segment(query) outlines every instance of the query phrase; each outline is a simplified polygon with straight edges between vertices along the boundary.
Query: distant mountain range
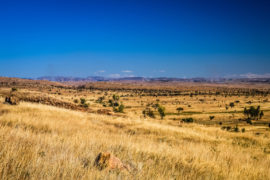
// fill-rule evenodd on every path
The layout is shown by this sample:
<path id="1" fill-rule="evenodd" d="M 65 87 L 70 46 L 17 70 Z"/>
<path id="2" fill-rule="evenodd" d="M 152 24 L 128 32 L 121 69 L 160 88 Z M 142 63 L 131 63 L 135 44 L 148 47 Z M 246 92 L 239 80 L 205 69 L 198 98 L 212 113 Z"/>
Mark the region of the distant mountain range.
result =
<path id="1" fill-rule="evenodd" d="M 91 76 L 83 78 L 84 77 L 74 77 L 54 76 L 44 76 L 42 77 L 37 78 L 34 80 L 45 80 L 59 82 L 87 82 L 108 81 L 145 81 L 149 82 L 153 81 L 168 82 L 211 82 L 219 83 L 232 82 L 253 82 L 266 83 L 270 83 L 270 78 L 266 77 L 252 77 L 228 78 L 176 78 L 160 77 L 156 78 L 138 77 L 129 77 L 113 78 L 98 76 Z"/>

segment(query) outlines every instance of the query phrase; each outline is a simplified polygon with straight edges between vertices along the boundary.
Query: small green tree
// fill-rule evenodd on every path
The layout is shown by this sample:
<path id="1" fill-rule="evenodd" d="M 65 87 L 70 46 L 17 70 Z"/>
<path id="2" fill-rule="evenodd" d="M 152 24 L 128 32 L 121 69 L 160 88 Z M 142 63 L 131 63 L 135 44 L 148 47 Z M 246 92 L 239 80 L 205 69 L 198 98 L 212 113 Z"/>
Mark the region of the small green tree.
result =
<path id="1" fill-rule="evenodd" d="M 83 98 L 81 98 L 80 101 L 82 105 L 85 104 L 86 100 Z"/>
<path id="2" fill-rule="evenodd" d="M 165 107 L 164 107 L 160 105 L 158 107 L 158 111 L 160 115 L 160 116 L 162 120 L 165 116 Z"/>
<path id="3" fill-rule="evenodd" d="M 89 104 L 87 103 L 83 104 L 82 103 L 82 107 L 86 108 L 86 110 L 89 106 Z"/>
<path id="4" fill-rule="evenodd" d="M 114 112 L 124 113 L 124 105 L 122 103 L 118 108 L 114 107 Z"/>
<path id="5" fill-rule="evenodd" d="M 232 109 L 235 105 L 232 101 L 229 105 Z"/>

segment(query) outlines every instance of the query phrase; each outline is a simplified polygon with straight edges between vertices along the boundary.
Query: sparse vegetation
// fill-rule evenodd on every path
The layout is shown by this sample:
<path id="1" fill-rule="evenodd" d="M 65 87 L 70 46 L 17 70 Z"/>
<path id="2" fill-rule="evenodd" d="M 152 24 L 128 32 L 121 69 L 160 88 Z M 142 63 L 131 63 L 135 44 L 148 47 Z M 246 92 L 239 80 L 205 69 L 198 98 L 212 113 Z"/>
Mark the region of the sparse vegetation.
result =
<path id="1" fill-rule="evenodd" d="M 144 116 L 144 117 L 148 116 L 152 118 L 156 118 L 155 117 L 154 111 L 153 111 L 149 108 L 145 108 L 147 109 L 144 109 L 142 113 Z"/>

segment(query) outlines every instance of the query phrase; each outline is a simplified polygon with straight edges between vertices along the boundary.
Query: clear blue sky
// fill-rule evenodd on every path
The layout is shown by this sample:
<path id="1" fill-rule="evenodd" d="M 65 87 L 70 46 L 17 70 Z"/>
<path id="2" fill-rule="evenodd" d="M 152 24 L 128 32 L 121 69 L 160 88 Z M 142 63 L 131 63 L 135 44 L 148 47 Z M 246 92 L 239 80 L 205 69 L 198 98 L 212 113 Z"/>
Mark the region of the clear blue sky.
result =
<path id="1" fill-rule="evenodd" d="M 88 0 L 78 0 L 74 1 L 64 0 L 25 1 L 2 0 L 0 6 L 0 76 L 33 77 L 48 75 L 78 76 L 82 77 L 96 75 L 116 77 L 121 76 L 139 76 L 156 77 L 160 76 L 177 77 L 212 77 L 250 73 L 261 74 L 270 73 L 270 0 L 252 0 L 215 0 L 211 1 L 205 0 L 178 0 L 174 1 L 166 0 L 124 0 L 120 1 L 114 0 L 98 0 L 94 1 Z"/>

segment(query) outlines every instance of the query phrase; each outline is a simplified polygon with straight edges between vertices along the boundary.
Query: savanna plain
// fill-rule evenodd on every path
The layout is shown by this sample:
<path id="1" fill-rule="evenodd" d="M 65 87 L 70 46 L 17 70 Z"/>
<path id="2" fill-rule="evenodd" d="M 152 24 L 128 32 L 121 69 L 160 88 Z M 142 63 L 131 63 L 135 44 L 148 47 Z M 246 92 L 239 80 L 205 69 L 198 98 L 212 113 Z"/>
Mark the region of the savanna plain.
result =
<path id="1" fill-rule="evenodd" d="M 225 83 L 221 84 L 209 83 L 167 82 L 127 82 L 59 83 L 47 81 L 39 81 L 10 78 L 0 78 L 0 179 L 163 179 L 270 179 L 270 102 L 269 98 L 270 84 L 242 83 Z M 114 167 L 104 161 L 102 167 L 97 162 L 97 156 L 101 153 L 110 153 L 126 167 Z"/>

